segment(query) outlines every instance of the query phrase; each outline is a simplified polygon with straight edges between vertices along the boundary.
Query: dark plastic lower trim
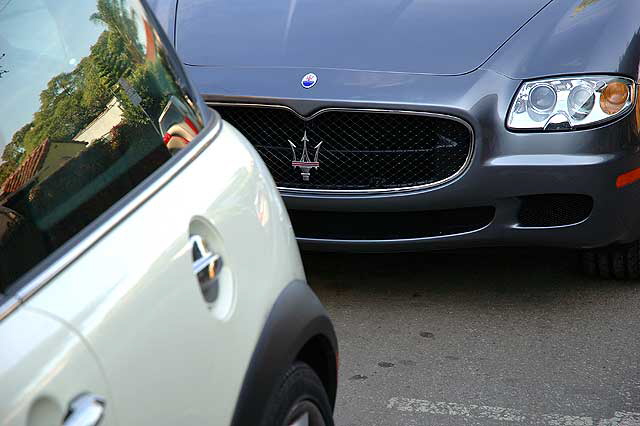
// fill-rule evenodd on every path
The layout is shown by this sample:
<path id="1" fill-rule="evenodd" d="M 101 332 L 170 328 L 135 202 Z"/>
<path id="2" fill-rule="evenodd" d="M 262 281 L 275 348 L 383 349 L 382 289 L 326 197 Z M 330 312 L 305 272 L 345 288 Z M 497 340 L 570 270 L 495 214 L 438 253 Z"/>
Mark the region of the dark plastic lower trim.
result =
<path id="1" fill-rule="evenodd" d="M 293 281 L 279 295 L 266 322 L 245 376 L 232 421 L 232 426 L 261 425 L 268 401 L 279 379 L 294 362 L 304 346 L 315 337 L 323 336 L 319 341 L 327 342 L 330 347 L 321 349 L 333 354 L 333 358 L 327 360 L 328 377 L 321 377 L 325 385 L 332 408 L 335 403 L 337 384 L 337 375 L 336 356 L 338 349 L 334 328 L 323 306 L 308 285 L 303 281 Z"/>

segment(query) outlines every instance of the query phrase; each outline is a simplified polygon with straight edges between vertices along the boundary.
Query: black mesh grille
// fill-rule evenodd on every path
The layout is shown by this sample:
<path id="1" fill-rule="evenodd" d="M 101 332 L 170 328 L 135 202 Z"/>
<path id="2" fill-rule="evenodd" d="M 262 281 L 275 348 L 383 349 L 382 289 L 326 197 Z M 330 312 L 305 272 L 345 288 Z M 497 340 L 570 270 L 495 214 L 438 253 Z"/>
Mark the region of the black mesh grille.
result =
<path id="1" fill-rule="evenodd" d="M 542 227 L 559 226 L 573 224 L 580 222 L 587 218 L 591 213 L 593 206 L 593 199 L 587 195 L 573 194 L 541 194 L 521 197 L 522 204 L 520 208 L 518 217 L 519 225 L 523 227 Z"/>
<path id="2" fill-rule="evenodd" d="M 364 190 L 408 187 L 431 184 L 445 180 L 460 170 L 471 153 L 472 137 L 470 130 L 463 124 L 451 119 L 421 115 L 396 113 L 384 113 L 365 111 L 326 111 L 309 120 L 304 120 L 288 109 L 224 105 L 215 107 L 222 117 L 241 131 L 255 147 L 268 166 L 278 186 L 300 189 L 339 190 Z M 309 159 L 313 161 L 317 144 L 322 143 L 318 152 L 319 168 L 310 169 L 309 181 L 302 180 L 301 169 L 292 167 L 293 153 L 289 141 L 296 145 L 296 160 L 300 160 L 303 144 L 301 140 L 306 131 L 309 140 L 307 144 Z"/>

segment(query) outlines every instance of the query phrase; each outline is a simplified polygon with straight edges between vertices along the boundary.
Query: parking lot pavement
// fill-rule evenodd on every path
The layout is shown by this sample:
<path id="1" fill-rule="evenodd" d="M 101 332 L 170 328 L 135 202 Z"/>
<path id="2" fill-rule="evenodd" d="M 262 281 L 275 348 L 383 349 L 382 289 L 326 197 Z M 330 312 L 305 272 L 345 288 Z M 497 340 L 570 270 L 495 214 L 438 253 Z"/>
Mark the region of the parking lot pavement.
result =
<path id="1" fill-rule="evenodd" d="M 489 249 L 459 252 L 381 255 L 303 254 L 309 282 L 329 311 L 336 327 L 340 345 L 340 383 L 335 423 L 339 426 L 406 425 L 640 425 L 640 283 L 634 286 L 585 277 L 578 270 L 576 255 L 570 252 L 534 249 Z"/>

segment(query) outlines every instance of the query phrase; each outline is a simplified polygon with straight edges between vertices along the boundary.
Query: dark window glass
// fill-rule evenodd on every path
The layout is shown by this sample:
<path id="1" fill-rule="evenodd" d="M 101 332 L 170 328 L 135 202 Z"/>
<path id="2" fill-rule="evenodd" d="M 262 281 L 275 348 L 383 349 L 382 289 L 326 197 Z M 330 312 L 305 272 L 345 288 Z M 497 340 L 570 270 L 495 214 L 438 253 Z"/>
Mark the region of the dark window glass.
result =
<path id="1" fill-rule="evenodd" d="M 8 291 L 10 285 L 85 227 L 190 142 L 203 126 L 203 120 L 195 105 L 195 98 L 186 86 L 184 75 L 172 53 L 167 51 L 145 11 L 137 1 L 108 0 L 0 0 L 0 92 L 3 96 L 0 106 L 0 229 L 0 293 Z"/>

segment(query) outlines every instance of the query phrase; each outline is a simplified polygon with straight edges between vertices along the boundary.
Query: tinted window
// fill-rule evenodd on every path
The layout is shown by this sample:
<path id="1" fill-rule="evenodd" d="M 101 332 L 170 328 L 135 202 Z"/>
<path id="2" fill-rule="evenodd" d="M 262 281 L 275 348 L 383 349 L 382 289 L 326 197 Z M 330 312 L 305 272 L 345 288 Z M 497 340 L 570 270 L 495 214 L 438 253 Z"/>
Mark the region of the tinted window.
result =
<path id="1" fill-rule="evenodd" d="M 121 0 L 44 0 L 0 0 L 0 91 L 3 96 L 0 106 L 0 227 L 0 292 L 6 291 L 11 284 L 94 220 L 186 145 L 202 128 L 203 122 L 182 72 L 171 52 L 167 52 L 144 9 L 137 2 Z"/>

